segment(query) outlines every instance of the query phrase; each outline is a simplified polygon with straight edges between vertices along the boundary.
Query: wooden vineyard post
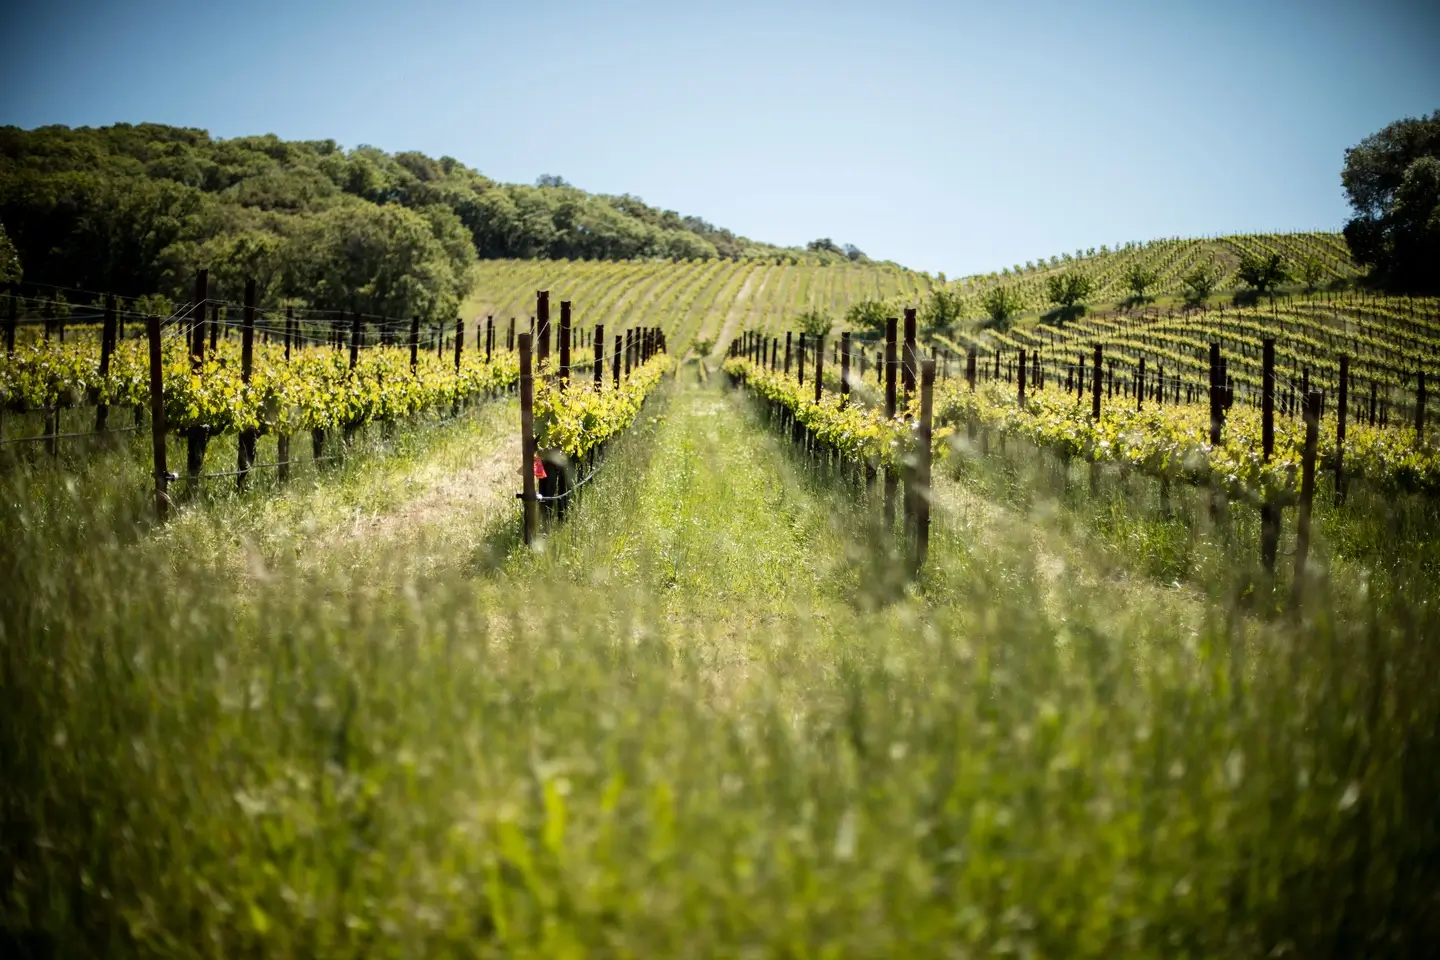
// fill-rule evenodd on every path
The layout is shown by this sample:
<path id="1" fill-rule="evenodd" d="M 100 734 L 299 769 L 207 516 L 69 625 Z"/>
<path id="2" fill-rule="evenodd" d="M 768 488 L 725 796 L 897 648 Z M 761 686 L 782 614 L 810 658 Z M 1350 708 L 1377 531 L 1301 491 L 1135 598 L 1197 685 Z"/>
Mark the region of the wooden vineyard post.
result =
<path id="1" fill-rule="evenodd" d="M 935 359 L 927 358 L 921 364 L 920 401 L 920 418 L 916 436 L 915 462 L 911 493 L 912 506 L 910 512 L 914 525 L 913 571 L 917 573 L 924 565 L 928 556 L 931 510 L 933 388 L 935 377 Z"/>
<path id="2" fill-rule="evenodd" d="M 1345 497 L 1344 454 L 1347 426 L 1348 409 L 1349 359 L 1348 355 L 1340 355 L 1339 360 L 1339 381 L 1337 401 L 1336 445 L 1335 462 L 1335 491 L 1337 502 L 1344 503 Z"/>
<path id="3" fill-rule="evenodd" d="M 788 378 L 790 371 L 792 355 L 792 331 L 786 331 L 783 375 Z"/>
<path id="4" fill-rule="evenodd" d="M 617 333 L 614 337 L 614 352 L 612 358 L 612 372 L 613 384 L 616 389 L 620 387 L 621 377 L 622 335 Z"/>
<path id="5" fill-rule="evenodd" d="M 351 334 L 349 350 L 349 369 L 353 370 L 357 367 L 362 327 L 362 320 L 360 312 L 356 310 L 352 318 Z"/>
<path id="6" fill-rule="evenodd" d="M 1027 351 L 1022 348 L 1019 352 L 1018 378 L 1017 382 L 1018 392 L 1018 406 L 1023 409 L 1025 405 L 1027 378 Z"/>
<path id="7" fill-rule="evenodd" d="M 823 382 L 824 336 L 816 336 L 815 341 L 815 351 L 816 357 L 814 383 L 814 402 L 818 404 L 822 401 Z"/>
<path id="8" fill-rule="evenodd" d="M 532 348 L 535 367 L 542 369 L 549 357 L 549 291 L 537 291 L 536 298 L 536 328 L 535 333 L 539 343 Z"/>
<path id="9" fill-rule="evenodd" d="M 1138 361 L 1138 369 L 1137 378 L 1135 382 L 1135 389 L 1136 407 L 1137 411 L 1143 411 L 1144 397 L 1146 384 L 1145 379 L 1145 358 L 1141 357 Z"/>
<path id="10" fill-rule="evenodd" d="M 210 313 L 209 336 L 209 345 L 212 353 L 216 350 L 220 326 L 220 308 L 219 304 L 212 304 Z"/>
<path id="11" fill-rule="evenodd" d="M 410 368 L 413 374 L 417 368 L 418 360 L 420 321 L 419 315 L 413 315 L 411 319 L 410 336 Z"/>
<path id="12" fill-rule="evenodd" d="M 251 380 L 253 365 L 253 347 L 254 343 L 256 286 L 254 279 L 247 279 L 245 284 L 242 326 L 242 352 L 241 369 L 242 383 L 248 386 Z M 258 430 L 254 427 L 247 427 L 240 432 L 237 453 L 237 489 L 243 491 L 247 484 L 250 467 L 254 461 Z"/>
<path id="13" fill-rule="evenodd" d="M 101 340 L 101 354 L 99 368 L 99 379 L 103 382 L 108 377 L 112 355 L 115 345 L 116 321 L 116 302 L 113 295 L 106 295 Z M 108 406 L 102 397 L 98 399 L 96 411 L 95 432 L 102 433 L 106 430 L 108 417 Z"/>
<path id="14" fill-rule="evenodd" d="M 515 318 L 512 316 L 509 321 L 507 336 L 507 352 L 515 352 Z"/>
<path id="15" fill-rule="evenodd" d="M 492 358 L 494 339 L 494 325 L 493 316 L 487 316 L 485 348 L 486 352 L 485 359 L 486 364 L 490 363 Z"/>
<path id="16" fill-rule="evenodd" d="M 1218 342 L 1211 342 L 1209 346 L 1209 383 L 1210 443 L 1213 448 L 1220 445 L 1223 422 L 1220 376 L 1220 348 Z"/>
<path id="17" fill-rule="evenodd" d="M 602 385 L 604 366 L 603 348 L 604 344 L 604 324 L 597 324 L 592 338 L 594 355 L 593 364 L 593 385 L 596 392 L 600 391 Z"/>
<path id="18" fill-rule="evenodd" d="M 462 402 L 461 391 L 461 384 L 459 378 L 462 365 L 464 341 L 464 319 L 457 316 L 454 355 L 454 365 L 457 378 L 456 391 L 452 406 L 452 416 L 459 416 Z"/>
<path id="19" fill-rule="evenodd" d="M 293 307 L 287 306 L 286 311 L 284 341 L 284 357 L 287 362 L 291 359 L 292 343 L 294 339 L 294 328 Z"/>
<path id="20" fill-rule="evenodd" d="M 519 338 L 520 368 L 520 396 L 522 459 L 522 486 L 523 540 L 526 545 L 533 544 L 538 518 L 536 495 L 536 480 L 534 466 L 536 462 L 536 446 L 533 431 L 533 387 L 531 334 L 521 334 Z"/>
<path id="21" fill-rule="evenodd" d="M 902 358 L 902 387 L 907 400 L 914 394 L 916 386 L 916 368 L 918 357 L 916 342 L 916 309 L 907 307 L 904 311 L 904 341 Z"/>
<path id="22" fill-rule="evenodd" d="M 841 408 L 848 406 L 850 390 L 851 344 L 851 335 L 849 331 L 844 331 L 841 336 L 840 345 L 841 389 Z"/>
<path id="23" fill-rule="evenodd" d="M 977 368 L 977 352 L 974 346 L 968 346 L 966 352 L 966 359 L 965 374 L 968 391 L 972 393 L 976 390 Z M 970 416 L 967 420 L 966 425 L 967 439 L 972 442 L 975 440 L 978 427 L 976 417 Z"/>
<path id="24" fill-rule="evenodd" d="M 797 386 L 803 386 L 804 382 L 804 378 L 806 347 L 806 334 L 802 331 L 799 336 L 798 340 L 797 363 Z"/>
<path id="25" fill-rule="evenodd" d="M 1101 415 L 1103 376 L 1103 354 L 1101 345 L 1097 344 L 1093 346 L 1092 381 L 1092 407 L 1091 416 L 1097 423 Z"/>
<path id="26" fill-rule="evenodd" d="M 887 420 L 893 420 L 896 413 L 897 319 L 892 317 L 886 319 L 886 338 L 884 368 L 884 392 L 885 414 Z M 895 519 L 898 480 L 893 469 L 886 469 L 883 487 L 883 512 L 887 529 L 893 530 Z"/>
<path id="27" fill-rule="evenodd" d="M 558 373 L 562 388 L 569 385 L 572 338 L 571 321 L 571 301 L 566 300 L 560 302 L 559 357 L 559 369 Z"/>
<path id="28" fill-rule="evenodd" d="M 1262 347 L 1262 456 L 1267 463 L 1273 455 L 1274 442 L 1275 342 L 1273 338 L 1265 338 Z M 1273 577 L 1275 570 L 1281 524 L 1281 507 L 1270 497 L 1266 497 L 1261 506 L 1261 560 L 1266 572 Z"/>
<path id="29" fill-rule="evenodd" d="M 630 374 L 633 349 L 634 332 L 634 328 L 627 328 L 625 332 L 624 351 L 624 365 L 623 372 L 625 377 L 628 378 Z"/>
<path id="30" fill-rule="evenodd" d="M 1302 483 L 1298 508 L 1298 514 L 1294 579 L 1292 586 L 1292 604 L 1298 608 L 1302 596 L 1307 563 L 1311 529 L 1311 516 L 1315 479 L 1315 465 L 1321 395 L 1317 390 L 1305 393 L 1303 404 L 1305 438 L 1302 459 Z"/>
<path id="31" fill-rule="evenodd" d="M 195 304 L 191 312 L 191 327 L 187 330 L 190 347 L 192 373 L 198 374 L 202 368 L 205 345 L 205 327 L 204 320 L 208 291 L 208 271 L 198 270 L 196 276 L 194 295 Z M 203 466 L 209 435 L 208 426 L 201 424 L 194 424 L 185 430 L 187 451 L 186 464 L 187 481 L 186 492 L 187 496 L 197 488 L 199 474 L 203 471 Z M 214 308 L 217 312 L 213 320 L 211 349 L 213 354 L 218 330 L 218 303 Z"/>
<path id="32" fill-rule="evenodd" d="M 162 523 L 166 521 L 170 502 L 168 491 L 169 475 L 166 462 L 166 426 L 161 343 L 160 317 L 150 315 L 146 320 L 149 360 L 149 380 L 152 423 L 152 440 L 153 470 L 157 519 Z"/>
<path id="33" fill-rule="evenodd" d="M 282 485 L 288 482 L 290 471 L 290 455 L 291 437 L 288 432 L 277 433 L 277 482 Z"/>

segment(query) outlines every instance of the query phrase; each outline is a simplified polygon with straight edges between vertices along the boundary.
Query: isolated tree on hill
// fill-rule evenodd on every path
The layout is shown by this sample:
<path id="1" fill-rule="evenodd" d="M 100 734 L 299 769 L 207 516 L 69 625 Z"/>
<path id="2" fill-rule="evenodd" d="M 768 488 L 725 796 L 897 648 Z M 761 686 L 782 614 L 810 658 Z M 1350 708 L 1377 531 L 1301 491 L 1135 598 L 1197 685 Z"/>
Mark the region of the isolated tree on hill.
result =
<path id="1" fill-rule="evenodd" d="M 930 334 L 944 333 L 952 329 L 961 320 L 962 312 L 960 295 L 943 286 L 932 290 L 929 296 L 920 307 L 918 318 L 923 329 Z"/>
<path id="2" fill-rule="evenodd" d="M 702 338 L 694 341 L 692 347 L 695 354 L 702 357 L 707 356 L 713 351 L 714 345 L 714 340 L 710 338 Z"/>
<path id="3" fill-rule="evenodd" d="M 883 301 L 870 299 L 853 302 L 846 312 L 845 317 L 846 325 L 853 330 L 866 331 L 883 331 L 888 313 Z"/>
<path id="4" fill-rule="evenodd" d="M 1307 290 L 1312 291 L 1316 289 L 1325 275 L 1325 269 L 1323 265 L 1317 258 L 1312 257 L 1306 259 L 1302 264 L 1300 270 L 1300 277 L 1304 283 Z"/>
<path id="5" fill-rule="evenodd" d="M 1007 329 L 1012 318 L 1024 309 L 1022 298 L 1017 291 L 1008 286 L 1002 285 L 993 288 L 982 296 L 980 303 L 987 316 L 986 327 Z"/>
<path id="6" fill-rule="evenodd" d="M 839 254 L 845 253 L 840 246 L 830 238 L 826 237 L 810 241 L 807 245 L 807 250 L 811 252 L 827 252 Z"/>
<path id="7" fill-rule="evenodd" d="M 1262 256 L 1246 252 L 1241 255 L 1237 271 L 1238 278 L 1257 293 L 1265 294 L 1289 278 L 1288 272 L 1279 253 L 1273 252 Z"/>
<path id="8" fill-rule="evenodd" d="M 833 324 L 833 320 L 829 313 L 814 307 L 812 307 L 797 316 L 795 322 L 803 332 L 812 337 L 822 337 L 828 335 Z"/>
<path id="9" fill-rule="evenodd" d="M 1080 312 L 1084 301 L 1089 297 L 1094 288 L 1093 279 L 1087 274 L 1074 269 L 1047 278 L 1046 285 L 1047 299 L 1058 306 L 1058 312 L 1063 319 Z"/>
<path id="10" fill-rule="evenodd" d="M 1220 270 L 1212 264 L 1201 264 L 1181 278 L 1181 282 L 1186 292 L 1186 302 L 1193 306 L 1202 304 L 1212 295 L 1220 277 Z"/>
<path id="11" fill-rule="evenodd" d="M 1355 213 L 1343 231 L 1353 259 L 1372 269 L 1372 276 L 1387 285 L 1403 289 L 1440 290 L 1440 109 L 1427 117 L 1409 118 L 1393 123 L 1346 151 L 1341 180 Z"/>
<path id="12" fill-rule="evenodd" d="M 848 259 L 855 262 L 862 261 L 868 259 L 862 250 L 855 245 L 847 243 L 843 247 L 843 252 Z"/>
<path id="13" fill-rule="evenodd" d="M 1132 263 L 1126 272 L 1124 278 L 1128 288 L 1132 291 L 1134 299 L 1138 302 L 1147 299 L 1146 292 L 1158 283 L 1158 273 L 1154 270 L 1146 267 L 1139 263 Z"/>

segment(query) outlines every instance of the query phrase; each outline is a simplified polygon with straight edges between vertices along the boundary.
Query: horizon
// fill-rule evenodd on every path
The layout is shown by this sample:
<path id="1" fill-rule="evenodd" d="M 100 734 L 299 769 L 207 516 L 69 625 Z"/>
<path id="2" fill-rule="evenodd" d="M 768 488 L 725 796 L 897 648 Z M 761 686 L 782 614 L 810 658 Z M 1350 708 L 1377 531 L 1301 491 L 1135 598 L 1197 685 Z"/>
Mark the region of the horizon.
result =
<path id="1" fill-rule="evenodd" d="M 1099 13 L 1040 4 L 964 16 L 935 4 L 908 4 L 876 11 L 796 5 L 767 19 L 747 4 L 720 11 L 675 11 L 645 3 L 624 4 L 611 18 L 564 3 L 493 13 L 486 22 L 434 33 L 426 16 L 458 4 L 414 4 L 401 14 L 376 4 L 340 19 L 328 4 L 298 12 L 264 3 L 238 24 L 228 6 L 170 15 L 171 2 L 138 3 L 119 14 L 75 2 L 7 9 L 0 21 L 21 52 L 0 66 L 0 124 L 88 126 L 152 122 L 199 128 L 220 139 L 259 134 L 452 157 L 498 182 L 529 183 L 548 173 L 592 193 L 627 194 L 766 243 L 798 247 L 823 236 L 916 270 L 959 279 L 1078 249 L 1170 238 L 1340 229 L 1349 211 L 1339 182 L 1344 150 L 1392 121 L 1440 108 L 1440 64 L 1426 56 L 1440 18 L 1416 4 L 1391 3 L 1363 12 L 1332 2 L 1287 15 L 1285 4 L 1267 4 L 1257 17 L 1234 3 L 1153 12 L 1118 3 Z M 806 81 L 829 79 L 873 52 L 899 69 L 861 68 L 853 89 L 818 99 Z M 541 31 L 575 69 L 534 71 L 524 38 Z M 41 60 L 60 25 L 80 66 L 54 76 Z M 1033 47 L 998 42 L 954 56 L 950 47 L 978 29 L 1002 41 L 1019 36 Z M 471 70 L 459 52 L 483 47 L 497 31 L 512 41 Z M 1062 56 L 1120 47 L 1127 55 L 1072 70 Z M 1174 36 L 1208 55 L 1175 67 L 1163 47 Z M 867 135 L 864 118 L 881 112 L 894 134 Z M 270 57 L 232 58 L 234 47 L 271 49 Z M 148 42 L 176 55 L 133 60 Z M 604 80 L 576 86 L 574 73 Z M 1122 82 L 1138 71 L 1147 83 Z"/>

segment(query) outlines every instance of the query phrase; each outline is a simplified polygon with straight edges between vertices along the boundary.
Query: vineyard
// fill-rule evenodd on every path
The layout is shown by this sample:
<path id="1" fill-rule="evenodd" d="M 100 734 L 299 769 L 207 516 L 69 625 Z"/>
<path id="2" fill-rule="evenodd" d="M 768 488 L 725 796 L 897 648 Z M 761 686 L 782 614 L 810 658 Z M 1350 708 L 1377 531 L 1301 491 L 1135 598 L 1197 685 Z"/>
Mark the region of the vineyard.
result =
<path id="1" fill-rule="evenodd" d="M 1000 286 L 1018 295 L 1020 312 L 1037 314 L 1047 310 L 1046 280 L 1072 269 L 1088 274 L 1094 285 L 1090 302 L 1098 304 L 1117 304 L 1135 297 L 1127 278 L 1135 268 L 1153 275 L 1145 295 L 1154 298 L 1174 298 L 1185 294 L 1184 278 L 1198 268 L 1209 268 L 1214 290 L 1233 290 L 1239 286 L 1238 268 L 1245 254 L 1262 257 L 1274 254 L 1292 267 L 1293 279 L 1299 281 L 1307 270 L 1313 272 L 1307 282 L 1312 289 L 1353 280 L 1359 274 L 1340 235 L 1329 233 L 1296 233 L 1292 234 L 1238 235 L 1207 239 L 1165 239 L 1101 250 L 1088 249 L 1007 268 L 1002 272 L 967 278 L 956 283 L 966 310 L 971 316 L 982 316 L 981 297 Z"/>
<path id="2" fill-rule="evenodd" d="M 976 320 L 984 315 L 981 298 L 996 286 L 1012 290 L 1020 297 L 1022 315 L 1042 313 L 1046 278 L 1071 270 L 1083 270 L 1095 278 L 1094 304 L 1118 304 L 1130 296 L 1124 277 L 1133 266 L 1156 272 L 1151 298 L 1175 297 L 1182 292 L 1182 277 L 1196 266 L 1215 264 L 1214 289 L 1223 292 L 1237 288 L 1236 266 L 1242 253 L 1277 253 L 1289 264 L 1317 263 L 1316 287 L 1352 280 L 1357 273 L 1336 233 L 1233 236 L 1214 240 L 1157 241 L 1112 252 L 1090 253 L 1006 273 L 947 280 L 887 264 L 819 262 L 802 258 L 670 261 L 481 261 L 477 291 L 465 303 L 466 316 L 489 315 L 505 319 L 530 316 L 534 289 L 544 286 L 563 292 L 584 307 L 586 321 L 663 327 L 678 350 L 698 340 L 722 345 L 743 331 L 783 332 L 800 312 L 813 308 L 832 314 L 840 327 L 849 306 L 868 299 L 912 306 L 940 288 L 956 294 L 963 315 Z"/>
<path id="3" fill-rule="evenodd" d="M 950 282 L 883 264 L 791 258 L 625 261 L 482 260 L 461 316 L 442 322 L 309 307 L 198 277 L 186 303 L 19 286 L 0 311 L 0 485 L 4 720 L 0 720 L 0 941 L 43 955 L 512 956 L 805 956 L 1422 956 L 1436 940 L 1440 700 L 1434 688 L 1440 620 L 1440 449 L 1430 395 L 1440 359 L 1440 300 L 1365 292 L 1335 235 L 1295 234 L 1149 243 Z M 1272 254 L 1316 264 L 1309 284 L 1235 295 L 1238 259 Z M 1095 279 L 1088 310 L 1044 321 L 1047 276 L 1083 268 Z M 1190 306 L 1166 301 L 1198 264 L 1215 264 L 1221 292 Z M 986 325 L 980 298 L 1006 284 L 1025 300 L 1013 323 Z M 927 329 L 923 305 L 941 290 L 960 298 L 962 321 Z M 897 307 L 877 328 L 843 319 L 862 300 Z M 1123 300 L 1135 266 L 1156 276 L 1152 299 Z"/>
<path id="4" fill-rule="evenodd" d="M 929 275 L 886 265 L 793 263 L 787 258 L 783 264 L 768 260 L 714 260 L 679 262 L 580 262 L 488 261 L 480 263 L 479 291 L 465 305 L 472 313 L 507 318 L 532 314 L 534 290 L 546 285 L 575 299 L 583 311 L 579 320 L 627 326 L 657 326 L 663 328 L 677 351 L 700 339 L 719 344 L 745 329 L 783 330 L 800 311 L 815 306 L 839 314 L 860 299 L 921 298 L 936 285 Z"/>

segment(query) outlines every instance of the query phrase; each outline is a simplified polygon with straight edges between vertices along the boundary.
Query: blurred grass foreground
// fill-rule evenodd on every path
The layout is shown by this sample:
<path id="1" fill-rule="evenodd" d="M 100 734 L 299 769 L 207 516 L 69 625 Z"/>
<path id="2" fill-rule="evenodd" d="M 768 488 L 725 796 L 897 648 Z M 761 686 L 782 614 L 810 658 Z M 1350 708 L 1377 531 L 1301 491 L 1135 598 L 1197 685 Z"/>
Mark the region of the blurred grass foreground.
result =
<path id="1" fill-rule="evenodd" d="M 516 545 L 514 401 L 500 401 L 450 422 L 360 441 L 344 464 L 278 489 L 197 491 L 164 529 L 149 520 L 143 447 L 92 452 L 71 462 L 15 459 L 0 474 L 0 804 L 0 945 L 8 956 L 546 957 L 1425 956 L 1440 948 L 1440 620 L 1432 506 L 1353 496 L 1351 506 L 1317 505 L 1318 575 L 1299 614 L 1271 613 L 1236 585 L 1252 554 L 1244 525 L 1158 517 L 1139 478 L 1080 495 L 1016 448 L 938 468 L 931 564 L 913 584 L 874 534 L 876 510 L 844 480 L 801 462 L 746 399 L 687 371 L 658 395 L 563 523 L 533 552 Z"/>

